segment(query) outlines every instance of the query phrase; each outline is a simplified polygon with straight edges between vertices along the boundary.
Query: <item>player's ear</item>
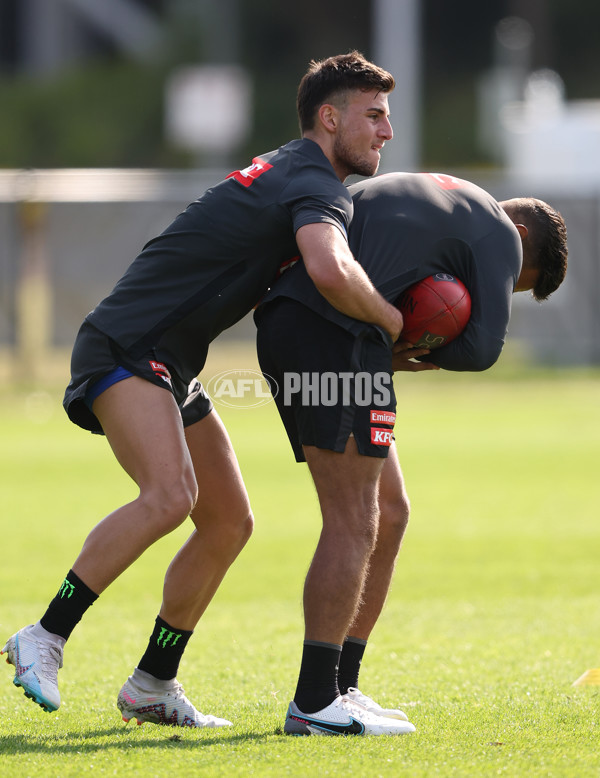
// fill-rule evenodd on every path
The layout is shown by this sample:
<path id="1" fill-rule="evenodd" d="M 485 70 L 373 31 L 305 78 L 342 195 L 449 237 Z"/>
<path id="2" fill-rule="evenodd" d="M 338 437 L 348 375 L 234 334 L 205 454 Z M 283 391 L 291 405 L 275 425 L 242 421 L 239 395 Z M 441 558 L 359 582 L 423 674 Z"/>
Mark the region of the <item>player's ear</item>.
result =
<path id="1" fill-rule="evenodd" d="M 318 112 L 318 116 L 321 123 L 327 131 L 332 133 L 336 132 L 339 120 L 337 108 L 331 104 L 326 103 L 320 106 Z"/>
<path id="2" fill-rule="evenodd" d="M 517 229 L 520 235 L 522 240 L 523 240 L 527 237 L 528 233 L 528 229 L 525 225 L 521 224 L 514 224 Z"/>

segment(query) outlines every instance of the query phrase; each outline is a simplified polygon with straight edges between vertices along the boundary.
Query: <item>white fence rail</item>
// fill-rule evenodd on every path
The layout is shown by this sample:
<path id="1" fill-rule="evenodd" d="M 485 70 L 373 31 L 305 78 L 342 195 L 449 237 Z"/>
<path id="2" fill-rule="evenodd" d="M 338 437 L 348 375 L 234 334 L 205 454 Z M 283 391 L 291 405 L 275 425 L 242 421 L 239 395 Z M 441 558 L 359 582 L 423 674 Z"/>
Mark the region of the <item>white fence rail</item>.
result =
<path id="1" fill-rule="evenodd" d="M 107 169 L 0 171 L 0 347 L 15 360 L 23 374 L 35 376 L 43 359 L 53 349 L 70 347 L 83 317 L 109 290 L 146 241 L 167 226 L 178 212 L 227 173 L 222 170 L 170 171 Z M 530 361 L 555 364 L 600 364 L 600 191 L 575 194 L 572 190 L 534 191 L 526 183 L 451 171 L 477 182 L 499 199 L 527 194 L 547 200 L 564 213 L 569 233 L 570 265 L 566 283 L 548 302 L 540 306 L 525 295 L 516 295 L 509 338 L 519 342 Z M 248 317 L 234 331 L 235 337 L 253 337 L 253 325 Z"/>

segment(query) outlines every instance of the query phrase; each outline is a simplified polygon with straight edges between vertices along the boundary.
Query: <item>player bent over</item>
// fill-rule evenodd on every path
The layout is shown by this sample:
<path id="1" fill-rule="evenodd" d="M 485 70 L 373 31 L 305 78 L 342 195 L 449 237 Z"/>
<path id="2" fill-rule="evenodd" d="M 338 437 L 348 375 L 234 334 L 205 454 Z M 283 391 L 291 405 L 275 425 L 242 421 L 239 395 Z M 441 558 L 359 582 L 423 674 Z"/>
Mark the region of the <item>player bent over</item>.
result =
<path id="1" fill-rule="evenodd" d="M 81 551 L 41 620 L 10 637 L 3 650 L 15 668 L 14 683 L 48 712 L 60 706 L 57 678 L 67 638 L 94 600 L 153 543 L 191 517 L 195 529 L 168 567 L 164 582 L 162 605 L 142 659 L 117 696 L 123 719 L 193 727 L 230 725 L 227 719 L 201 714 L 185 696 L 175 676 L 186 644 L 229 567 L 249 538 L 253 520 L 246 491 L 227 433 L 196 378 L 203 367 L 210 341 L 245 315 L 267 291 L 282 265 L 301 253 L 311 278 L 327 300 L 350 316 L 377 324 L 395 341 L 402 327 L 402 314 L 377 292 L 348 249 L 347 232 L 352 216 L 352 202 L 343 180 L 352 173 L 370 176 L 377 171 L 382 147 L 392 136 L 387 98 L 395 83 L 391 75 L 354 52 L 311 64 L 298 89 L 298 110 L 302 137 L 255 159 L 189 205 L 162 234 L 148 243 L 109 295 L 85 319 L 73 350 L 72 377 L 63 402 L 71 420 L 85 429 L 105 434 L 118 462 L 139 487 L 139 497 L 105 517 L 88 536 Z"/>
<path id="2" fill-rule="evenodd" d="M 437 273 L 448 273 L 462 280 L 470 291 L 473 313 L 463 333 L 450 344 L 431 353 L 401 341 L 393 345 L 384 331 L 349 317 L 332 307 L 315 287 L 300 261 L 277 281 L 256 312 L 258 356 L 265 375 L 277 381 L 276 403 L 297 460 L 307 462 L 319 498 L 323 528 L 304 588 L 305 641 L 296 691 L 285 724 L 285 732 L 304 735 L 359 730 L 347 706 L 360 707 L 378 717 L 394 717 L 406 733 L 413 729 L 399 709 L 385 709 L 358 690 L 358 676 L 367 641 L 383 608 L 409 514 L 409 503 L 392 439 L 396 408 L 391 379 L 392 369 L 418 372 L 438 367 L 454 370 L 485 370 L 498 359 L 506 336 L 513 292 L 531 290 L 535 299 L 544 300 L 564 281 L 567 263 L 566 229 L 562 216 L 549 205 L 531 197 L 498 202 L 475 184 L 442 174 L 389 173 L 351 186 L 355 212 L 348 237 L 351 249 L 379 291 L 391 302 L 414 282 Z"/>
<path id="3" fill-rule="evenodd" d="M 285 722 L 285 733 L 297 735 L 322 734 L 405 734 L 416 730 L 399 709 L 384 709 L 356 688 L 360 664 L 369 633 L 383 606 L 395 557 L 408 517 L 408 506 L 396 455 L 389 456 L 396 405 L 392 381 L 391 341 L 376 328 L 367 327 L 356 337 L 298 302 L 280 297 L 257 310 L 258 353 L 262 371 L 279 386 L 276 402 L 297 461 L 306 461 L 317 489 L 324 525 L 304 586 L 305 639 L 298 685 Z M 370 565 L 376 545 L 392 556 Z M 374 592 L 368 610 L 358 608 L 368 588 Z M 391 537 L 378 539 L 380 528 Z M 387 580 L 378 580 L 382 571 Z"/>

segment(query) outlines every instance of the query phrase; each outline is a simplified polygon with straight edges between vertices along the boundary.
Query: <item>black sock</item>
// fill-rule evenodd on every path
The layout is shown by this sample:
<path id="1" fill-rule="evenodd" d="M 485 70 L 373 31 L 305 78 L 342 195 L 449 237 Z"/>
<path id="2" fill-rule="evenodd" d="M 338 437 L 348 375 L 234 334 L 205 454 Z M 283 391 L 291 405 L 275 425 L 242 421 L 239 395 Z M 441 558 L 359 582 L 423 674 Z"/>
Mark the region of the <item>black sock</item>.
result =
<path id="1" fill-rule="evenodd" d="M 338 666 L 341 652 L 341 646 L 317 641 L 304 641 L 304 645 L 300 672 L 294 700 L 299 709 L 304 713 L 313 713 L 326 707 L 339 696 L 337 681 Z"/>
<path id="2" fill-rule="evenodd" d="M 93 604 L 98 597 L 71 569 L 63 582 L 57 594 L 50 604 L 46 612 L 40 621 L 43 628 L 66 639 L 68 639 L 74 628 L 81 619 L 86 610 Z"/>
<path id="3" fill-rule="evenodd" d="M 341 695 L 346 693 L 350 687 L 358 688 L 358 678 L 362 659 L 367 645 L 367 641 L 357 638 L 351 637 L 347 637 L 344 642 L 342 649 L 339 666 L 338 677 L 338 684 Z"/>
<path id="4" fill-rule="evenodd" d="M 172 627 L 159 616 L 157 616 L 154 629 L 150 637 L 147 649 L 138 665 L 138 669 L 148 673 L 158 679 L 163 680 L 169 680 L 176 677 L 180 661 L 193 631 L 179 630 Z"/>

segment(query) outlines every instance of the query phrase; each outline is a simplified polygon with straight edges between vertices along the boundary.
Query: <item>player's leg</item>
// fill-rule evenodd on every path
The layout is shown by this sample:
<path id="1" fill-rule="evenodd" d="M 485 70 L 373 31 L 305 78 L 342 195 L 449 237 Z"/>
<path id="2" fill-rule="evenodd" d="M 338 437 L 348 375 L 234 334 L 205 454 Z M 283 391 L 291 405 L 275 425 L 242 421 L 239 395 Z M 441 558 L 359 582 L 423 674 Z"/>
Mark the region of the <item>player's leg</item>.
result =
<path id="1" fill-rule="evenodd" d="M 181 659 L 193 630 L 215 593 L 229 567 L 250 537 L 253 521 L 248 498 L 236 458 L 224 425 L 208 401 L 207 414 L 185 428 L 186 439 L 191 455 L 198 485 L 198 499 L 191 516 L 196 528 L 169 566 L 165 579 L 162 605 L 146 650 L 137 667 L 120 691 L 117 703 L 126 722 L 135 717 L 138 722 L 146 721 L 203 727 L 229 725 L 229 721 L 200 713 L 185 696 L 181 687 L 175 680 Z M 148 697 L 153 697 L 153 705 L 148 705 Z"/>
<path id="2" fill-rule="evenodd" d="M 377 482 L 384 460 L 364 456 L 358 453 L 354 439 L 350 438 L 343 454 L 306 446 L 306 458 L 318 493 L 323 519 L 322 533 L 306 579 L 304 593 L 305 639 L 302 661 L 297 688 L 286 719 L 285 731 L 291 734 L 331 733 L 360 734 L 403 734 L 413 732 L 415 727 L 408 722 L 375 715 L 362 706 L 357 706 L 346 696 L 340 695 L 337 683 L 337 674 L 342 642 L 358 610 L 376 540 L 378 523 Z"/>
<path id="3" fill-rule="evenodd" d="M 361 663 L 369 637 L 382 611 L 390 586 L 400 546 L 408 523 L 409 513 L 409 501 L 396 452 L 393 446 L 386 460 L 379 481 L 378 502 L 380 513 L 379 530 L 376 545 L 369 561 L 369 568 L 362 594 L 361 604 L 344 641 L 339 667 L 338 682 L 341 694 L 377 714 L 406 720 L 406 715 L 398 708 L 383 708 L 358 689 L 358 680 Z"/>
<path id="4" fill-rule="evenodd" d="M 47 710 L 56 710 L 60 704 L 56 673 L 61 666 L 64 643 L 83 614 L 101 592 L 153 542 L 180 524 L 192 510 L 196 496 L 196 483 L 191 459 L 185 440 L 179 410 L 171 392 L 133 375 L 111 386 L 94 401 L 93 408 L 118 460 L 139 487 L 139 497 L 113 512 L 97 525 L 88 536 L 80 554 L 40 622 L 17 633 L 10 638 L 3 650 L 8 652 L 9 661 L 17 667 L 14 683 L 24 688 L 26 693 Z"/>
<path id="5" fill-rule="evenodd" d="M 379 519 L 377 482 L 384 460 L 366 457 L 358 453 L 354 439 L 349 438 L 344 454 L 309 446 L 304 447 L 306 458 L 316 489 L 321 509 L 323 526 L 317 547 L 305 581 L 304 596 L 305 636 L 307 640 L 341 644 L 354 618 L 366 578 L 368 561 L 375 546 Z"/>
<path id="6" fill-rule="evenodd" d="M 192 461 L 185 439 L 181 416 L 174 398 L 170 392 L 135 376 L 112 385 L 95 400 L 93 410 L 100 421 L 108 441 L 117 459 L 139 488 L 139 495 L 131 502 L 111 513 L 91 531 L 72 569 L 98 595 L 154 542 L 180 525 L 189 515 L 195 505 L 197 488 Z"/>
<path id="7" fill-rule="evenodd" d="M 409 519 L 410 505 L 404 482 L 403 476 L 394 445 L 385 461 L 378 484 L 378 505 L 380 514 L 379 527 L 376 545 L 369 561 L 369 570 L 363 591 L 361 605 L 347 633 L 353 637 L 367 641 L 381 613 L 387 597 L 401 544 Z"/>
<path id="8" fill-rule="evenodd" d="M 297 460 L 308 462 L 321 504 L 323 528 L 305 585 L 304 599 L 306 626 L 301 666 L 295 696 L 289 707 L 284 729 L 288 734 L 401 734 L 414 731 L 413 725 L 373 716 L 340 696 L 337 684 L 337 670 L 342 642 L 355 615 L 365 577 L 368 560 L 374 547 L 378 524 L 377 483 L 391 437 L 391 431 L 381 428 L 390 425 L 394 415 L 390 406 L 394 399 L 391 392 L 380 424 L 376 424 L 368 406 L 363 406 L 359 421 L 352 399 L 357 390 L 346 382 L 354 375 L 367 376 L 378 371 L 391 376 L 391 353 L 375 330 L 368 329 L 358 338 L 295 301 L 282 298 L 259 311 L 257 349 L 262 370 L 287 391 L 279 391 L 275 400 Z M 313 380 L 325 372 L 329 378 L 338 372 L 337 401 L 318 401 L 314 388 L 320 382 Z M 292 390 L 301 376 L 311 377 L 311 388 Z M 361 450 L 371 455 L 359 454 L 355 434 L 361 429 Z"/>
<path id="9" fill-rule="evenodd" d="M 368 561 L 374 548 L 378 525 L 377 480 L 384 460 L 365 457 L 358 453 L 354 439 L 349 439 L 344 454 L 311 446 L 304 447 L 307 462 L 316 488 L 322 515 L 322 531 L 305 582 L 303 599 L 305 626 L 303 657 L 294 700 L 299 709 L 305 713 L 315 712 L 325 708 L 339 696 L 337 672 L 341 647 L 358 607 L 367 572 Z"/>
<path id="10" fill-rule="evenodd" d="M 218 414 L 214 410 L 202 420 L 186 428 L 185 432 L 198 485 L 198 498 L 191 517 L 195 525 L 195 530 L 173 560 L 167 572 L 160 615 L 164 619 L 190 631 L 194 628 L 217 590 L 225 574 L 250 537 L 253 529 L 253 518 L 247 493 L 236 457 L 227 432 Z"/>

